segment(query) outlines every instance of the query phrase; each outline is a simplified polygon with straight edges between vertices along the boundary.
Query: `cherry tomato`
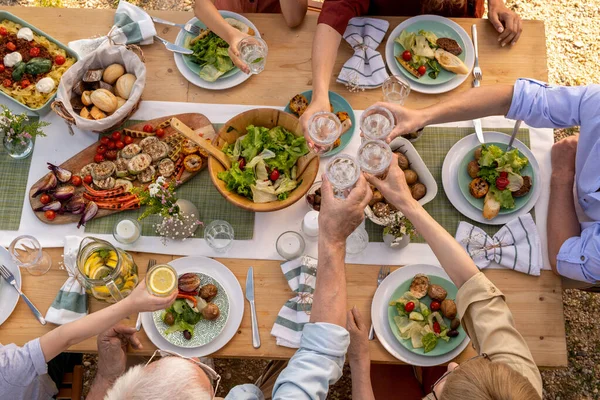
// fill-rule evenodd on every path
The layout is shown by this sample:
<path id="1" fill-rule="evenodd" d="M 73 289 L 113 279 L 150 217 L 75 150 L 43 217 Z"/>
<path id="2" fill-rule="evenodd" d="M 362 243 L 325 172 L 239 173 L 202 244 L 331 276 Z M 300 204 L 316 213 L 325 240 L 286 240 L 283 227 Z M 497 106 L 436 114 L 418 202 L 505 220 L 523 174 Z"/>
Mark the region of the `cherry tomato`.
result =
<path id="1" fill-rule="evenodd" d="M 23 88 L 27 88 L 31 84 L 29 80 L 25 79 L 24 79 L 20 82 L 20 86 Z"/>
<path id="2" fill-rule="evenodd" d="M 499 177 L 496 180 L 496 187 L 500 190 L 505 190 L 509 183 L 509 181 L 507 178 Z"/>
<path id="3" fill-rule="evenodd" d="M 29 51 L 29 55 L 32 57 L 36 57 L 39 56 L 40 52 L 40 49 L 37 47 L 31 47 Z"/>
<path id="4" fill-rule="evenodd" d="M 105 154 L 107 150 L 107 146 L 101 145 L 99 145 L 96 149 L 96 153 L 99 154 Z"/>
<path id="5" fill-rule="evenodd" d="M 425 75 L 426 71 L 426 67 L 423 65 L 418 68 L 418 72 L 421 76 L 424 75 Z"/>
<path id="6" fill-rule="evenodd" d="M 58 65 L 62 65 L 64 64 L 66 60 L 64 56 L 60 55 L 58 55 L 57 57 L 56 55 L 54 62 Z"/>
<path id="7" fill-rule="evenodd" d="M 112 140 L 117 141 L 115 140 L 120 140 L 121 138 L 121 133 L 118 131 L 116 131 L 111 134 L 111 136 Z"/>
<path id="8" fill-rule="evenodd" d="M 151 133 L 155 130 L 154 129 L 151 124 L 147 124 L 143 126 L 143 132 L 150 133 Z"/>
<path id="9" fill-rule="evenodd" d="M 503 171 L 501 172 L 500 172 L 499 176 L 503 178 L 508 178 L 508 172 L 504 171 Z"/>
<path id="10" fill-rule="evenodd" d="M 240 158 L 238 162 L 240 170 L 241 169 L 245 168 L 246 162 L 244 158 Z"/>
<path id="11" fill-rule="evenodd" d="M 3 82 L 3 86 L 6 87 L 11 87 L 12 85 L 12 81 L 9 79 L 4 79 Z"/>
<path id="12" fill-rule="evenodd" d="M 407 313 L 408 313 L 412 312 L 415 308 L 415 303 L 413 302 L 409 302 L 405 304 L 404 308 Z"/>
<path id="13" fill-rule="evenodd" d="M 104 161 L 104 156 L 101 154 L 96 154 L 94 157 L 94 162 L 99 163 L 103 161 Z"/>
<path id="14" fill-rule="evenodd" d="M 110 140 L 110 138 L 106 136 L 105 136 L 101 138 L 100 141 L 101 144 L 106 146 Z"/>
<path id="15" fill-rule="evenodd" d="M 47 194 L 42 194 L 40 197 L 40 202 L 45 205 L 51 202 L 51 197 Z"/>
<path id="16" fill-rule="evenodd" d="M 275 180 L 276 182 L 280 175 L 280 174 L 278 170 L 277 169 L 273 169 L 273 170 L 270 174 L 270 180 L 274 182 Z"/>
<path id="17" fill-rule="evenodd" d="M 4 72 L 5 70 L 5 66 L 2 64 L 0 64 L 0 73 Z"/>
<path id="18" fill-rule="evenodd" d="M 84 183 L 88 184 L 88 185 L 92 183 L 93 181 L 93 177 L 90 175 L 86 175 L 83 179 Z"/>
<path id="19" fill-rule="evenodd" d="M 123 141 L 119 140 L 115 141 L 117 142 L 113 142 L 115 143 L 115 147 L 118 149 L 122 149 L 125 145 Z"/>
<path id="20" fill-rule="evenodd" d="M 128 145 L 132 143 L 133 143 L 134 139 L 130 136 L 126 136 L 128 135 L 124 136 L 123 141 L 126 144 L 124 145 Z"/>
<path id="21" fill-rule="evenodd" d="M 433 330 L 436 334 L 440 334 L 441 333 L 441 329 L 440 324 L 436 321 L 434 321 L 433 326 Z"/>
<path id="22" fill-rule="evenodd" d="M 52 210 L 47 210 L 46 212 L 45 210 L 45 215 L 46 219 L 50 220 L 50 221 L 55 219 L 56 215 L 56 212 Z"/>
<path id="23" fill-rule="evenodd" d="M 108 150 L 105 155 L 106 159 L 111 160 L 116 160 L 118 155 L 116 150 Z"/>
<path id="24" fill-rule="evenodd" d="M 407 50 L 402 53 L 402 57 L 404 61 L 410 61 L 412 59 L 412 55 L 410 51 L 408 50 Z"/>
<path id="25" fill-rule="evenodd" d="M 7 36 L 8 34 L 8 32 L 6 28 L 4 27 L 0 27 L 0 36 Z"/>
<path id="26" fill-rule="evenodd" d="M 161 137 L 163 137 L 165 133 L 164 129 L 160 128 L 158 128 L 155 132 L 156 136 L 160 138 Z"/>
<path id="27" fill-rule="evenodd" d="M 71 180 L 71 183 L 75 186 L 81 186 L 82 182 L 82 180 L 80 176 L 78 176 L 74 175 Z"/>
<path id="28" fill-rule="evenodd" d="M 11 51 L 15 51 L 16 49 L 16 45 L 12 42 L 8 42 L 6 45 L 7 49 Z"/>
<path id="29" fill-rule="evenodd" d="M 113 140 L 109 140 L 107 144 L 107 148 L 110 149 L 115 149 L 116 145 L 116 142 Z"/>
<path id="30" fill-rule="evenodd" d="M 433 300 L 430 305 L 431 312 L 432 311 L 438 311 L 440 309 L 441 305 L 441 303 L 439 301 L 435 300 Z"/>

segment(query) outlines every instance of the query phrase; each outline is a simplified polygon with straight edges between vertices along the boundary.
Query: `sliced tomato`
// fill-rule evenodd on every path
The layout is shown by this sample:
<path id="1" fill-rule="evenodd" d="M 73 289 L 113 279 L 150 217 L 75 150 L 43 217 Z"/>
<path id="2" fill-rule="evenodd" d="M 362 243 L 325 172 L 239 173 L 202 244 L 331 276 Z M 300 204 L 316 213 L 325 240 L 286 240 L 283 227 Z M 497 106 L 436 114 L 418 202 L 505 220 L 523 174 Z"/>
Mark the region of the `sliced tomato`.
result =
<path id="1" fill-rule="evenodd" d="M 20 82 L 20 86 L 23 88 L 27 88 L 31 84 L 29 80 L 25 79 L 24 79 Z"/>
<path id="2" fill-rule="evenodd" d="M 4 87 L 11 87 L 12 85 L 12 81 L 9 79 L 4 79 L 2 84 L 3 84 Z"/>
<path id="3" fill-rule="evenodd" d="M 498 177 L 496 180 L 496 187 L 500 190 L 504 190 L 508 186 L 509 182 L 508 178 Z"/>
<path id="4" fill-rule="evenodd" d="M 40 52 L 40 49 L 37 47 L 31 47 L 29 51 L 29 55 L 32 57 L 36 57 L 39 56 Z"/>
<path id="5" fill-rule="evenodd" d="M 4 27 L 0 27 L 0 36 L 7 36 L 8 34 L 8 30 Z"/>
<path id="6" fill-rule="evenodd" d="M 0 64 L 0 73 L 4 72 L 5 70 L 5 66 L 2 64 Z"/>
<path id="7" fill-rule="evenodd" d="M 9 42 L 6 44 L 6 48 L 11 51 L 15 51 L 16 50 L 16 46 L 13 42 Z"/>

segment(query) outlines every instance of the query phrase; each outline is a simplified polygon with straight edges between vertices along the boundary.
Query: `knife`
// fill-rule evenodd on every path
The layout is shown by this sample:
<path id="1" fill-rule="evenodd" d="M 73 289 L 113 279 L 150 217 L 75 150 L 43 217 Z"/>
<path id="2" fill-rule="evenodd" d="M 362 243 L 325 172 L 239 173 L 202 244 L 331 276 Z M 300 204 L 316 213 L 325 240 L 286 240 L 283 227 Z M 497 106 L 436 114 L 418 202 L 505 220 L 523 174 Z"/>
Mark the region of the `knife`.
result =
<path id="1" fill-rule="evenodd" d="M 478 140 L 481 144 L 485 143 L 482 130 L 481 119 L 477 119 L 473 120 L 473 123 Z M 473 83 L 473 87 L 479 87 L 480 85 L 480 81 L 474 78 Z"/>
<path id="2" fill-rule="evenodd" d="M 522 120 L 517 120 L 515 123 L 512 134 L 505 152 L 512 150 L 514 141 L 517 133 L 518 133 Z"/>
<path id="3" fill-rule="evenodd" d="M 168 41 L 156 35 L 154 37 L 164 44 L 168 50 L 169 50 L 176 53 L 185 54 L 190 55 L 188 54 L 193 54 L 193 51 L 189 49 L 179 46 Z"/>
<path id="4" fill-rule="evenodd" d="M 246 298 L 249 302 L 251 311 L 252 331 L 252 337 L 253 347 L 257 349 L 261 346 L 260 337 L 257 320 L 254 297 L 255 299 L 254 289 L 253 267 L 250 267 L 247 274 L 246 285 Z"/>

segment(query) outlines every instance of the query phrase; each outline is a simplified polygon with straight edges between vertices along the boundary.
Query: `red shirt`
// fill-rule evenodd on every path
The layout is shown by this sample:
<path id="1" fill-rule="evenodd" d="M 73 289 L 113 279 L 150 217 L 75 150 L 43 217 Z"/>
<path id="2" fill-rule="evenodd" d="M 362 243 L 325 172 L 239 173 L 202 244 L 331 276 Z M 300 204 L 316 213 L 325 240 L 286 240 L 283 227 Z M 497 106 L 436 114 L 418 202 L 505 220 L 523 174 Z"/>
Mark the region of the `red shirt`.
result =
<path id="1" fill-rule="evenodd" d="M 424 14 L 435 14 L 447 17 L 470 17 L 481 18 L 484 11 L 484 4 L 482 0 L 389 0 L 325 0 L 317 23 L 323 23 L 330 26 L 343 35 L 349 20 L 354 17 L 370 15 L 381 16 L 412 16 Z M 441 7 L 436 7 L 435 3 L 440 3 Z"/>
<path id="2" fill-rule="evenodd" d="M 218 10 L 226 10 L 238 13 L 281 13 L 280 3 L 279 0 L 215 0 L 214 4 Z"/>

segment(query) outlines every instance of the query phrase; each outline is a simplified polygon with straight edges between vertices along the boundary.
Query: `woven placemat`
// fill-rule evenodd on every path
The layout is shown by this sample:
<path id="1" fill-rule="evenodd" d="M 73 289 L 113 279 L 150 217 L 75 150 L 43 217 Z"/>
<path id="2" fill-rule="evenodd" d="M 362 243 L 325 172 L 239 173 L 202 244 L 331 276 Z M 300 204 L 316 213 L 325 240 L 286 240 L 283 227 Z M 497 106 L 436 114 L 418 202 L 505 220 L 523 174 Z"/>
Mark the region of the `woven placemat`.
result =
<path id="1" fill-rule="evenodd" d="M 200 214 L 199 219 L 206 225 L 214 220 L 225 220 L 232 225 L 236 240 L 251 240 L 253 236 L 255 217 L 254 213 L 237 207 L 224 199 L 211 182 L 208 169 L 204 170 L 177 189 L 176 194 L 178 198 L 191 201 L 198 209 Z M 86 224 L 85 233 L 112 234 L 114 225 L 123 218 L 138 218 L 142 213 L 145 207 L 140 208 L 142 209 L 126 211 L 90 221 Z M 153 225 L 161 221 L 159 216 L 151 216 L 141 221 L 143 236 L 159 236 L 155 231 Z M 201 226 L 196 232 L 194 237 L 199 238 L 203 237 L 203 230 Z M 141 121 L 128 121 L 124 127 L 132 125 Z M 214 124 L 215 130 L 221 129 L 222 124 Z"/>
<path id="2" fill-rule="evenodd" d="M 494 235 L 501 226 L 483 224 L 472 220 L 461 214 L 451 203 L 445 193 L 442 182 L 442 166 L 447 153 L 456 142 L 468 135 L 473 133 L 473 128 L 427 127 L 418 141 L 413 144 L 432 174 L 438 185 L 438 192 L 435 198 L 424 206 L 431 216 L 447 230 L 453 237 L 460 221 L 465 221 L 481 228 L 490 235 Z M 366 228 L 371 242 L 382 242 L 383 227 L 366 220 Z M 520 129 L 516 137 L 527 146 L 530 147 L 529 129 Z M 494 131 L 511 134 L 513 129 L 494 129 Z M 425 242 L 420 236 L 411 241 L 419 244 Z"/>
<path id="3" fill-rule="evenodd" d="M 0 230 L 15 231 L 19 229 L 20 222 L 23 209 L 23 201 L 26 195 L 27 189 L 27 182 L 32 156 L 19 160 L 11 157 L 3 146 L 0 146 L 0 176 L 2 176 L 2 190 L 0 190 Z M 35 116 L 28 116 L 30 122 L 36 122 L 39 118 Z"/>

